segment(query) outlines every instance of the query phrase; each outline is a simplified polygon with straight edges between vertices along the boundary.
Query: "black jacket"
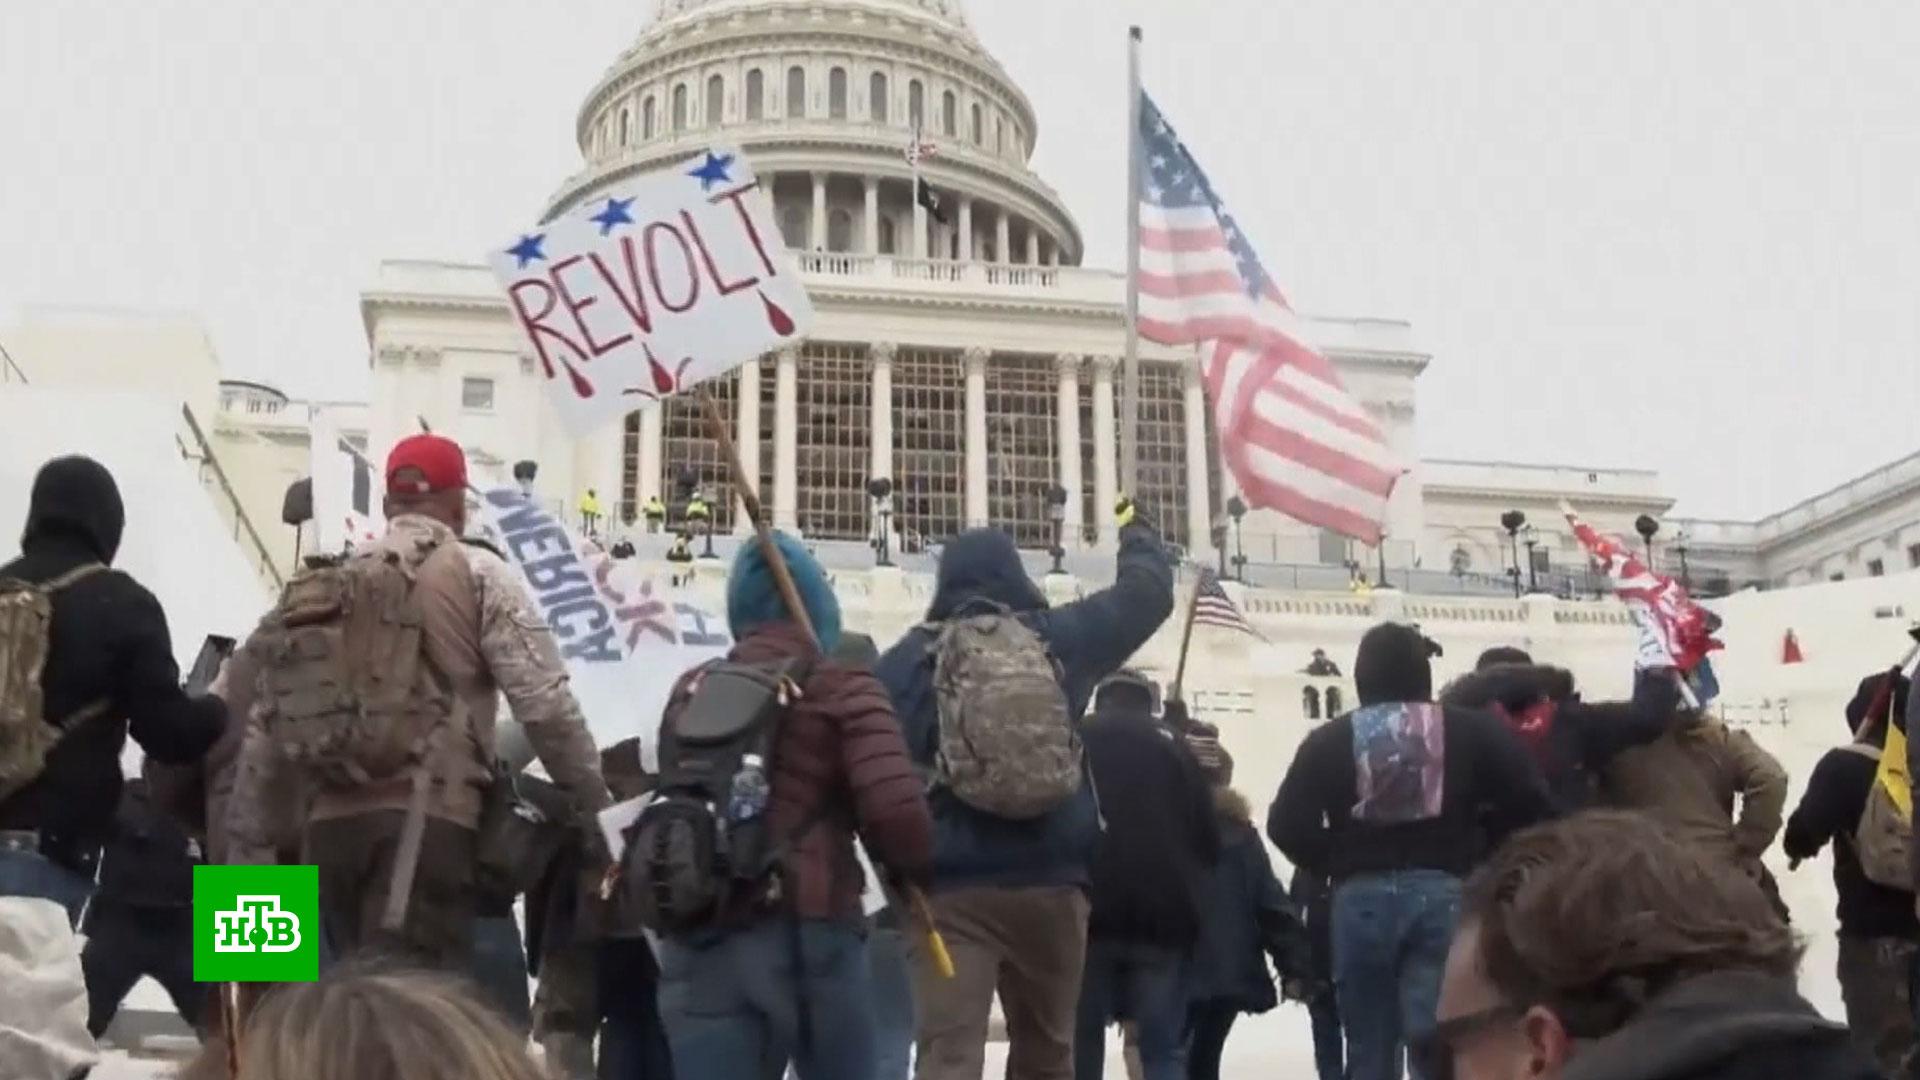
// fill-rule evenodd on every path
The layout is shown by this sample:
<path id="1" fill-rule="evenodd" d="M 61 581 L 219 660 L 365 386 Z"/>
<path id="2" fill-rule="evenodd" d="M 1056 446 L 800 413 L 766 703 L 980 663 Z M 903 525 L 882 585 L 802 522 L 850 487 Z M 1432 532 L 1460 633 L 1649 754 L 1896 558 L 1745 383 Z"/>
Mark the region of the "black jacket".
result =
<path id="1" fill-rule="evenodd" d="M 1729 970 L 1689 979 L 1656 996 L 1619 1030 L 1594 1042 L 1578 1044 L 1562 1075 L 1563 1080 L 1803 1080 L 1874 1080 L 1878 1071 L 1852 1046 L 1846 1026 L 1826 1020 L 1785 981 L 1758 973 Z"/>
<path id="2" fill-rule="evenodd" d="M 192 908 L 192 867 L 205 861 L 202 846 L 181 825 L 149 801 L 144 783 L 137 779 L 126 786 L 116 818 L 114 835 L 102 853 L 96 903 L 143 909 L 185 912 Z"/>
<path id="3" fill-rule="evenodd" d="M 40 831 L 43 851 L 55 860 L 74 865 L 109 839 L 122 784 L 120 757 L 128 732 L 148 755 L 168 763 L 186 763 L 203 755 L 223 731 L 227 711 L 216 697 L 190 698 L 181 688 L 165 615 L 153 594 L 124 573 L 111 571 L 83 578 L 53 597 L 48 656 L 42 679 L 46 717 L 56 725 L 94 701 L 110 702 L 106 715 L 74 726 L 51 752 L 42 776 L 0 804 L 0 829 Z M 88 563 L 110 564 L 118 548 L 125 519 L 121 499 L 110 473 L 90 459 L 71 457 L 49 462 L 36 479 L 19 559 L 0 567 L 0 576 L 41 584 Z"/>
<path id="4" fill-rule="evenodd" d="M 1449 686 L 1440 697 L 1443 704 L 1474 709 L 1499 708 L 1506 716 L 1517 717 L 1543 698 L 1553 703 L 1551 721 L 1540 746 L 1529 749 L 1540 767 L 1557 810 L 1566 814 L 1588 807 L 1594 800 L 1597 781 L 1607 763 L 1622 750 L 1653 742 L 1668 731 L 1678 716 L 1679 693 L 1675 680 L 1663 674 L 1637 678 L 1632 700 L 1625 702 L 1587 703 L 1575 693 L 1572 675 L 1566 670 L 1542 665 L 1498 664 L 1462 677 Z"/>
<path id="5" fill-rule="evenodd" d="M 1200 935 L 1194 947 L 1188 978 L 1188 999 L 1227 1004 L 1241 1012 L 1262 1013 L 1272 1009 L 1279 1001 L 1266 961 L 1269 955 L 1282 977 L 1310 980 L 1313 976 L 1303 918 L 1279 886 L 1266 847 L 1251 823 L 1246 801 L 1230 789 L 1216 788 L 1213 795 L 1221 830 L 1222 853 L 1204 889 Z"/>
<path id="6" fill-rule="evenodd" d="M 1082 729 L 1086 754 L 1107 826 L 1093 858 L 1089 938 L 1096 940 L 1189 948 L 1199 934 L 1200 892 L 1220 853 L 1221 836 L 1209 791 L 1197 763 L 1179 740 L 1149 715 L 1150 700 L 1131 701 L 1102 707 Z"/>

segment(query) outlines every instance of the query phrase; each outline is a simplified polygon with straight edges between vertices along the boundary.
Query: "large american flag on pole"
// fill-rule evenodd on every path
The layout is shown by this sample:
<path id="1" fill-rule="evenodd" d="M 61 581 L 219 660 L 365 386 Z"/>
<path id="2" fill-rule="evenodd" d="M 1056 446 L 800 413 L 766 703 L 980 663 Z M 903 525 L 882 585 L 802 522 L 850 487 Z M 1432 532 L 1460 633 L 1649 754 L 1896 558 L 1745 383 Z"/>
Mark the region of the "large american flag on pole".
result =
<path id="1" fill-rule="evenodd" d="M 1149 96 L 1141 94 L 1139 335 L 1165 345 L 1198 344 L 1222 455 L 1247 502 L 1376 545 L 1382 537 L 1388 497 L 1406 469 L 1388 448 L 1380 429 L 1347 391 L 1333 364 L 1304 339 L 1298 319 L 1202 171 Z"/>

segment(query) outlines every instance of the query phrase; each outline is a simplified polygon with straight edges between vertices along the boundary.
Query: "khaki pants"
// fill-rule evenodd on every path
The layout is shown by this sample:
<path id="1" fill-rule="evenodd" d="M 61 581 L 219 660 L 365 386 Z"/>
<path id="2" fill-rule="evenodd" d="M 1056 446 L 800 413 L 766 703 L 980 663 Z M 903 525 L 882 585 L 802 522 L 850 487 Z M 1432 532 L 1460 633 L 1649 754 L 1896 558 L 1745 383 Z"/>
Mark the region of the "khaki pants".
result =
<path id="1" fill-rule="evenodd" d="M 1868 938 L 1843 935 L 1839 939 L 1838 976 L 1853 1042 L 1874 1061 L 1881 1074 L 1890 1078 L 1907 1076 L 1906 1065 L 1915 1048 L 1915 1030 L 1909 982 L 1917 944 L 1904 938 Z"/>
<path id="2" fill-rule="evenodd" d="M 997 990 L 1003 1009 L 1010 1046 L 1006 1080 L 1070 1080 L 1074 1071 L 1074 1040 L 1080 984 L 1085 958 L 1089 902 L 1080 888 L 1060 887 L 961 889 L 929 898 L 937 925 L 954 960 L 955 978 L 944 979 L 935 971 L 920 934 L 911 932 L 917 1041 L 916 1080 L 980 1080 L 992 1003 Z"/>
<path id="3" fill-rule="evenodd" d="M 380 925 L 387 900 L 405 815 L 403 811 L 378 811 L 309 823 L 306 838 L 306 859 L 318 867 L 321 918 L 336 960 L 371 951 L 397 954 L 419 964 L 465 975 L 472 971 L 476 904 L 475 873 L 477 834 L 473 830 L 428 817 L 405 920 L 397 935 L 383 932 Z"/>

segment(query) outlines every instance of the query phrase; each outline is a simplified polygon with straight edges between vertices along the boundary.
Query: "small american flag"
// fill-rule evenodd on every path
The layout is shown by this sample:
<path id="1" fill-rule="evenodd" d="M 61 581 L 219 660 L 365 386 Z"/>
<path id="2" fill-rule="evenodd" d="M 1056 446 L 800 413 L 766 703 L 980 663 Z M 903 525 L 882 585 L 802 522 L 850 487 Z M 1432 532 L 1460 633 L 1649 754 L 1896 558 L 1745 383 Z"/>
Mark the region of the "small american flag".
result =
<path id="1" fill-rule="evenodd" d="M 1225 591 L 1215 573 L 1209 569 L 1202 569 L 1194 602 L 1193 620 L 1195 624 L 1217 626 L 1245 633 L 1265 641 L 1264 636 L 1250 624 Z"/>
<path id="2" fill-rule="evenodd" d="M 937 143 L 923 137 L 920 127 L 916 125 L 913 129 L 910 140 L 904 151 L 904 158 L 909 165 L 918 168 L 921 162 L 936 155 L 938 151 Z"/>
<path id="3" fill-rule="evenodd" d="M 1388 497 L 1405 469 L 1363 407 L 1349 395 L 1336 368 L 1303 338 L 1298 319 L 1205 176 L 1150 97 L 1142 93 L 1139 306 L 1138 332 L 1145 338 L 1166 345 L 1197 344 L 1223 458 L 1250 505 L 1280 511 L 1300 521 L 1376 545 L 1382 537 Z"/>

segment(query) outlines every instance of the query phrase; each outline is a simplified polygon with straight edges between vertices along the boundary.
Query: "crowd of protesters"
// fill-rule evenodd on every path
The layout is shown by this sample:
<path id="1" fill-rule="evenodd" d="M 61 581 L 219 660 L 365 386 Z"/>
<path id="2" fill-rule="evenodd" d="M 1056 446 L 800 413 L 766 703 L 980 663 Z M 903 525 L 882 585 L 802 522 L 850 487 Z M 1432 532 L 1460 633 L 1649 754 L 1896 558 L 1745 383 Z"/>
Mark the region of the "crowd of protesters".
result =
<path id="1" fill-rule="evenodd" d="M 648 769 L 637 740 L 596 747 L 572 694 L 554 634 L 500 554 L 467 537 L 467 462 L 457 445 L 427 434 L 401 441 L 386 464 L 388 535 L 350 558 L 313 560 L 205 688 L 183 690 L 160 604 L 113 564 L 124 522 L 112 476 L 83 457 L 51 461 L 36 480 L 19 556 L 0 577 L 0 1076 L 83 1077 L 131 984 L 154 977 L 205 1043 L 183 1076 L 281 1080 L 424 1077 L 532 1078 L 978 1080 L 999 1006 L 1011 1080 L 1098 1080 L 1119 1026 L 1131 1070 L 1148 1080 L 1214 1080 L 1239 1016 L 1304 1005 L 1320 1080 L 1557 1077 L 1587 1079 L 1912 1076 L 1917 927 L 1912 872 L 1889 879 L 1890 851 L 1908 852 L 1911 822 L 1884 809 L 1883 754 L 1905 732 L 1909 685 L 1900 670 L 1868 677 L 1849 709 L 1847 740 L 1820 762 L 1789 819 L 1786 771 L 1751 739 L 1699 708 L 1681 671 L 1641 670 L 1629 702 L 1586 703 L 1569 673 L 1502 647 L 1449 686 L 1435 687 L 1436 644 L 1417 627 L 1384 623 L 1364 635 L 1351 667 L 1358 706 L 1308 730 L 1265 814 L 1265 835 L 1292 868 L 1284 889 L 1221 734 L 1128 662 L 1176 609 L 1173 562 L 1141 511 L 1122 499 L 1113 584 L 1051 605 L 1004 532 L 977 529 L 945 544 L 925 620 L 884 647 L 846 628 L 830 577 L 797 540 L 743 545 L 726 584 L 732 652 L 677 678 Z M 318 868 L 323 975 L 311 984 L 220 988 L 193 981 L 191 898 L 195 866 L 307 864 Z M 1823 1018 L 1796 990 L 1802 948 L 1763 856 L 1785 823 L 1785 853 L 1798 863 L 1833 844 L 1847 1025 Z M 129 735 L 146 754 L 142 777 L 123 785 L 119 756 Z M 599 814 L 614 803 L 645 807 L 610 839 Z"/>

